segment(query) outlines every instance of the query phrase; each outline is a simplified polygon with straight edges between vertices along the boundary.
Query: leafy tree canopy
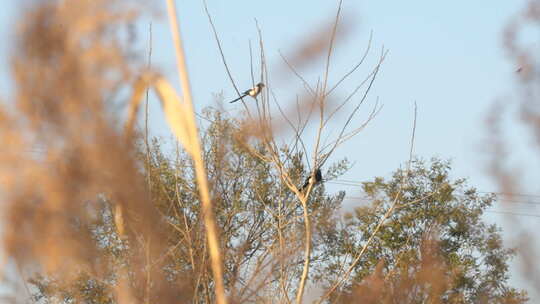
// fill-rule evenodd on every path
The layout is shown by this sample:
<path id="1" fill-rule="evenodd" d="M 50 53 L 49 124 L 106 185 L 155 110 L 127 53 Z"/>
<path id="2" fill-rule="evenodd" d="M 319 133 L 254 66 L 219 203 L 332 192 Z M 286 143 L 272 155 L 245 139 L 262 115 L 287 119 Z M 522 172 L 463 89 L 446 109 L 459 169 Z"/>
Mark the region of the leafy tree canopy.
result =
<path id="1" fill-rule="evenodd" d="M 393 210 L 366 248 L 365 252 L 353 268 L 349 291 L 342 294 L 346 300 L 363 295 L 366 303 L 397 303 L 395 299 L 400 303 L 477 303 L 526 303 L 526 293 L 509 286 L 508 263 L 515 251 L 504 247 L 498 226 L 484 223 L 482 215 L 497 200 L 493 194 L 482 195 L 464 179 L 451 179 L 451 162 L 433 159 L 429 162 L 417 159 L 412 161 L 410 169 L 397 169 L 389 179 L 378 177 L 361 185 L 366 198 L 362 205 L 346 215 L 339 228 L 329 232 L 327 238 L 329 248 L 334 248 L 336 257 L 354 257 L 364 246 L 388 210 Z M 326 270 L 334 276 L 340 275 L 338 262 L 331 262 Z"/>
<path id="2" fill-rule="evenodd" d="M 310 196 L 308 206 L 313 225 L 313 251 L 311 285 L 324 285 L 331 288 L 338 279 L 346 284 L 330 295 L 328 300 L 345 302 L 361 299 L 366 303 L 468 303 L 524 303 L 527 294 L 508 286 L 508 262 L 514 251 L 503 246 L 499 228 L 482 221 L 483 212 L 495 201 L 494 195 L 481 195 L 463 179 L 451 179 L 449 162 L 434 159 L 430 162 L 413 160 L 410 170 L 398 169 L 389 179 L 379 178 L 361 184 L 365 197 L 353 211 L 343 215 L 342 204 L 345 193 L 328 194 L 323 183 L 317 185 Z M 304 235 L 302 209 L 294 195 L 283 183 L 276 169 L 245 147 L 239 124 L 215 111 L 205 113 L 211 122 L 203 130 L 204 159 L 212 188 L 224 257 L 225 282 L 235 303 L 293 299 L 297 280 L 301 273 L 303 260 L 302 249 Z M 167 251 L 148 257 L 147 268 L 160 267 L 145 282 L 131 280 L 132 287 L 141 302 L 145 300 L 145 288 L 159 288 L 156 282 L 178 286 L 178 294 L 172 296 L 181 301 L 207 303 L 213 302 L 213 285 L 196 182 L 189 156 L 179 149 L 167 154 L 158 140 L 149 147 L 141 146 L 140 158 L 141 168 L 146 174 L 151 203 L 160 211 L 164 240 L 150 240 L 167 243 Z M 113 202 L 103 197 L 96 200 L 103 206 L 93 225 L 79 228 L 90 231 L 101 250 L 102 273 L 80 273 L 75 282 L 59 282 L 54 276 L 36 277 L 31 280 L 37 291 L 35 297 L 38 302 L 91 303 L 114 303 L 115 274 L 122 267 L 129 276 L 140 270 L 131 268 L 128 257 L 136 250 L 143 250 L 153 244 L 119 239 L 114 226 Z M 292 153 L 290 147 L 281 146 L 282 152 L 290 174 L 300 187 L 311 171 L 304 167 L 305 159 L 301 153 Z M 344 160 L 323 169 L 324 182 L 333 179 L 349 169 L 348 161 Z M 392 212 L 376 232 L 377 226 L 390 208 Z M 265 149 L 261 145 L 256 152 L 265 155 Z"/>

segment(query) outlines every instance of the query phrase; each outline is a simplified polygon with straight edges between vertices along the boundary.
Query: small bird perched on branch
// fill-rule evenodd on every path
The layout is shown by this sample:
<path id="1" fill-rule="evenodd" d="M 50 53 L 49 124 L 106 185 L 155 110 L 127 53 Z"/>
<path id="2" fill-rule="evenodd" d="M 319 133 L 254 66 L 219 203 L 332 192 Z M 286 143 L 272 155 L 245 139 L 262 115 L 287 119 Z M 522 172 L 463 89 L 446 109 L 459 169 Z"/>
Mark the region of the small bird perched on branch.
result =
<path id="1" fill-rule="evenodd" d="M 307 178 L 306 179 L 304 184 L 301 189 L 302 191 L 308 187 L 311 182 L 312 178 L 314 178 L 313 184 L 315 185 L 321 181 L 322 181 L 322 175 L 320 169 L 318 168 L 315 172 L 315 174 L 311 175 Z"/>
<path id="2" fill-rule="evenodd" d="M 243 98 L 243 97 L 250 96 L 253 98 L 256 98 L 260 93 L 265 86 L 263 83 L 258 83 L 256 86 L 244 92 L 243 93 L 240 97 L 229 102 L 232 103 L 233 103 Z"/>

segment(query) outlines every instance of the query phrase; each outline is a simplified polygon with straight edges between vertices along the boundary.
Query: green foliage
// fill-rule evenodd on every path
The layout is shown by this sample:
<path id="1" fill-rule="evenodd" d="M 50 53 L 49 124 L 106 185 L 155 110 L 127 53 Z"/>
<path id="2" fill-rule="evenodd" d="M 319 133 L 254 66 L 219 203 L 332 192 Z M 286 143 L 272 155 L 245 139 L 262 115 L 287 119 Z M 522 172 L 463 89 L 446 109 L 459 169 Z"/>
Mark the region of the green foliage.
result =
<path id="1" fill-rule="evenodd" d="M 39 303 L 70 303 L 107 304 L 113 304 L 114 302 L 111 291 L 108 287 L 110 283 L 101 282 L 92 277 L 87 274 L 82 273 L 75 278 L 71 284 L 66 284 L 62 282 L 59 282 L 50 277 L 46 278 L 39 276 L 28 281 L 38 290 L 33 297 L 33 300 Z"/>
<path id="2" fill-rule="evenodd" d="M 522 303 L 526 301 L 526 293 L 508 286 L 508 262 L 515 252 L 503 246 L 499 229 L 494 225 L 487 225 L 482 219 L 483 212 L 496 200 L 495 195 L 480 195 L 475 188 L 468 186 L 465 179 L 451 179 L 449 162 L 434 159 L 429 163 L 419 160 L 413 160 L 410 170 L 398 169 L 390 179 L 376 178 L 372 181 L 363 183 L 362 187 L 368 201 L 345 216 L 341 226 L 330 233 L 334 238 L 328 238 L 328 245 L 339 256 L 355 256 L 366 243 L 387 210 L 396 204 L 393 213 L 384 223 L 353 271 L 354 280 L 348 287 L 366 289 L 366 284 L 360 282 L 368 282 L 378 265 L 381 269 L 379 275 L 381 296 L 378 303 L 387 303 L 382 300 L 391 297 L 403 299 L 400 303 L 423 303 L 427 300 L 445 303 Z M 338 276 L 338 263 L 330 263 L 327 268 L 328 273 Z"/>
<path id="3" fill-rule="evenodd" d="M 231 297 L 238 299 L 256 299 L 260 289 L 264 288 L 265 293 L 281 288 L 277 282 L 284 274 L 291 283 L 298 278 L 302 269 L 304 229 L 301 204 L 293 193 L 283 182 L 275 167 L 255 156 L 245 147 L 240 127 L 235 121 L 224 118 L 217 111 L 206 111 L 206 115 L 212 123 L 203 128 L 202 141 L 205 162 L 220 235 L 223 256 L 226 286 L 234 286 Z M 213 284 L 195 174 L 189 157 L 181 148 L 165 146 L 158 140 L 153 140 L 149 153 L 145 153 L 145 147 L 140 148 L 141 168 L 147 176 L 147 183 L 152 204 L 159 210 L 163 222 L 155 224 L 165 230 L 168 251 L 150 258 L 151 263 L 160 263 L 162 277 L 153 280 L 165 279 L 169 283 L 178 285 L 187 301 L 206 303 L 213 302 Z M 140 240 L 121 241 L 116 233 L 112 211 L 113 204 L 105 198 L 94 227 L 88 227 L 102 250 L 100 257 L 104 262 L 107 274 L 101 279 L 108 284 L 101 285 L 100 292 L 110 297 L 116 283 L 113 273 L 120 267 L 126 267 L 131 274 L 128 256 L 132 250 L 141 250 Z M 308 201 L 313 226 L 327 226 L 332 224 L 329 220 L 339 210 L 344 193 L 333 196 L 326 195 L 324 184 L 315 186 Z M 52 277 L 36 279 L 32 283 L 39 287 L 38 296 L 44 299 L 62 299 L 66 303 L 90 284 L 89 277 L 78 278 L 78 284 L 53 283 Z M 290 147 L 282 146 L 281 151 L 288 172 L 295 183 L 300 186 L 310 173 L 304 166 L 305 162 L 304 155 L 292 151 Z M 322 169 L 327 179 L 341 175 L 349 166 L 345 160 Z M 136 295 L 142 300 L 145 296 L 145 285 L 133 280 L 132 284 Z M 266 156 L 265 148 L 257 145 L 257 152 Z M 315 250 L 322 244 L 315 239 L 313 246 Z M 254 280 L 258 283 L 248 287 L 247 283 Z M 94 296 L 102 298 L 96 289 Z M 294 285 L 289 291 L 292 295 L 295 290 Z M 109 303 L 105 302 L 84 302 L 89 303 Z"/>
<path id="4" fill-rule="evenodd" d="M 222 117 L 219 112 L 209 111 L 205 113 L 211 122 L 202 136 L 205 163 L 208 174 L 218 225 L 221 229 L 221 239 L 224 257 L 225 279 L 227 286 L 236 286 L 234 297 L 243 298 L 247 288 L 242 285 L 256 277 L 264 283 L 265 291 L 280 288 L 277 283 L 280 273 L 287 272 L 288 280 L 294 280 L 301 272 L 302 248 L 304 235 L 301 205 L 293 193 L 283 182 L 279 173 L 271 164 L 252 154 L 245 146 L 241 131 L 236 122 Z M 200 268 L 208 266 L 207 254 L 203 226 L 201 222 L 197 187 L 189 158 L 180 151 L 171 158 L 166 158 L 159 146 L 155 144 L 149 168 L 153 200 L 167 220 L 171 233 L 170 247 L 176 248 L 171 255 L 174 265 L 169 266 L 171 279 L 185 281 L 186 271 L 190 277 L 204 274 L 199 282 L 191 282 L 192 286 L 205 286 L 205 297 L 212 297 L 210 270 Z M 344 195 L 327 196 L 322 183 L 313 190 L 308 203 L 314 225 L 324 225 L 331 214 L 336 214 Z M 288 146 L 281 146 L 281 153 L 286 162 L 286 169 L 296 184 L 300 185 L 309 173 L 304 167 L 304 155 L 292 151 Z M 340 176 L 348 167 L 347 162 L 343 161 L 324 170 L 328 176 Z M 256 146 L 258 154 L 267 155 L 263 146 Z M 320 244 L 314 241 L 314 248 L 318 248 Z M 262 286 L 248 287 L 256 290 Z M 266 265 L 263 273 L 260 265 Z M 177 271 L 184 268 L 184 272 Z"/>
<path id="5" fill-rule="evenodd" d="M 377 178 L 361 185 L 367 199 L 352 212 L 343 215 L 340 208 L 345 194 L 327 195 L 324 183 L 317 185 L 310 196 L 308 204 L 313 230 L 313 250 L 310 281 L 330 285 L 344 276 L 343 272 L 366 244 L 385 212 L 395 204 L 395 210 L 377 233 L 354 268 L 345 288 L 331 298 L 345 303 L 362 299 L 366 303 L 392 303 L 396 299 L 403 303 L 524 303 L 527 294 L 508 286 L 508 262 L 515 252 L 503 246 L 499 228 L 483 223 L 482 214 L 495 200 L 494 195 L 481 195 L 464 180 L 450 178 L 450 163 L 435 159 L 428 164 L 417 159 L 413 162 L 410 170 L 399 169 L 389 179 Z M 205 113 L 211 123 L 203 129 L 202 143 L 216 216 L 220 230 L 226 285 L 234 302 L 258 302 L 283 292 L 284 286 L 289 286 L 286 292 L 292 297 L 302 269 L 304 228 L 301 205 L 273 166 L 257 157 L 244 146 L 245 139 L 237 122 L 223 117 L 220 112 L 210 111 Z M 122 240 L 117 234 L 114 224 L 113 203 L 104 196 L 97 199 L 99 208 L 93 225 L 79 228 L 90 231 L 100 251 L 97 257 L 102 267 L 98 274 L 82 271 L 70 282 L 59 282 L 54 275 L 32 278 L 31 283 L 36 288 L 35 301 L 47 303 L 115 303 L 114 293 L 120 268 L 126 270 L 135 296 L 142 302 L 146 301 L 146 288 L 159 288 L 159 284 L 178 286 L 178 294 L 169 296 L 180 302 L 213 303 L 213 285 L 195 175 L 188 155 L 178 148 L 167 149 L 155 139 L 147 154 L 142 146 L 140 154 L 141 171 L 146 175 L 150 201 L 161 214 L 161 222 L 156 224 L 164 233 L 167 251 L 148 257 L 148 266 L 160 269 L 144 282 L 136 280 L 129 258 L 135 250 L 145 250 L 153 240 L 136 239 Z M 280 150 L 288 173 L 297 185 L 301 185 L 310 172 L 304 166 L 304 155 L 284 145 Z M 322 169 L 325 180 L 336 178 L 348 170 L 349 163 L 345 160 Z M 257 153 L 267 155 L 263 146 L 257 146 Z M 147 299 L 151 303 L 165 298 L 157 299 Z"/>

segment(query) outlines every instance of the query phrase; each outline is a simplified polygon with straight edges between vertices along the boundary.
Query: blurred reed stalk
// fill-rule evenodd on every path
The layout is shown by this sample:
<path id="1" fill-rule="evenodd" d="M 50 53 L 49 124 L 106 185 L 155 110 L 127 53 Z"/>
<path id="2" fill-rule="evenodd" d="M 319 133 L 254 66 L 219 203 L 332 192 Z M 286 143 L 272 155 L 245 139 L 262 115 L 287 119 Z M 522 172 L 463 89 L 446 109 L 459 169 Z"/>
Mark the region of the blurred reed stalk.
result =
<path id="1" fill-rule="evenodd" d="M 211 263 L 215 284 L 216 301 L 220 304 L 226 304 L 227 300 L 225 294 L 223 279 L 222 260 L 220 250 L 218 230 L 213 213 L 206 172 L 203 161 L 200 141 L 197 130 L 188 75 L 177 16 L 177 14 L 174 0 L 167 0 L 167 8 L 171 30 L 176 52 L 177 67 L 180 78 L 180 82 L 182 90 L 187 113 L 184 117 L 188 119 L 187 124 L 193 127 L 189 129 L 192 148 L 191 152 L 195 165 L 196 176 L 199 188 L 201 199 L 204 221 L 207 233 L 208 247 L 209 245 Z"/>

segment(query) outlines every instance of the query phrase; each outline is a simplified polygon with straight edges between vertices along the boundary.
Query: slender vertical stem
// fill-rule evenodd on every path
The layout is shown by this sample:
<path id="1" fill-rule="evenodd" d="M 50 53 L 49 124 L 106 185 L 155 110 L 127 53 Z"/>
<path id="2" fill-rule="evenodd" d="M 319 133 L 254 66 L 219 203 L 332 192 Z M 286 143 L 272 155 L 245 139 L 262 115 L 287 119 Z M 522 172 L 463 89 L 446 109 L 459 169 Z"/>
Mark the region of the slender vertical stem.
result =
<path id="1" fill-rule="evenodd" d="M 149 136 L 148 131 L 148 118 L 149 110 L 148 106 L 149 104 L 149 87 L 146 87 L 145 98 L 145 137 L 146 159 L 146 170 L 148 170 L 147 175 L 147 180 L 150 196 L 151 194 L 151 184 L 150 163 L 150 150 L 148 136 Z M 147 68 L 150 69 L 151 67 L 152 45 L 152 24 L 150 21 L 149 28 L 148 54 L 147 63 Z"/>
<path id="2" fill-rule="evenodd" d="M 214 279 L 216 302 L 220 304 L 226 304 L 227 300 L 225 294 L 222 265 L 218 235 L 218 231 L 212 208 L 212 204 L 209 193 L 209 188 L 205 169 L 201 151 L 201 146 L 193 113 L 194 113 L 189 81 L 185 59 L 176 12 L 174 0 L 167 0 L 168 13 L 172 33 L 172 37 L 175 45 L 177 65 L 184 101 L 187 111 L 193 115 L 190 116 L 192 129 L 188 130 L 191 134 L 191 142 L 196 175 L 201 200 L 203 217 L 206 230 L 212 270 Z"/>
<path id="3" fill-rule="evenodd" d="M 316 138 L 313 155 L 313 172 L 318 169 L 321 165 L 319 157 L 321 138 L 324 126 L 324 114 L 326 98 L 326 93 L 329 73 L 330 61 L 333 51 L 338 24 L 341 14 L 343 0 L 340 0 L 331 36 L 327 57 L 323 85 L 320 92 L 319 115 L 320 113 L 319 121 L 319 125 Z M 304 265 L 299 288 L 297 294 L 296 302 L 299 304 L 302 302 L 303 294 L 309 273 L 312 242 L 311 225 L 307 208 L 307 200 L 313 184 L 311 184 L 302 199 L 302 204 L 303 208 L 306 233 L 305 246 L 304 253 L 305 257 Z"/>
<path id="4" fill-rule="evenodd" d="M 145 245 L 146 266 L 146 279 L 145 300 L 145 304 L 149 304 L 150 302 L 150 298 L 151 278 L 151 269 L 150 250 L 150 246 L 151 242 L 150 238 L 144 245 Z"/>
<path id="5" fill-rule="evenodd" d="M 304 263 L 303 270 L 299 287 L 297 294 L 296 303 L 301 304 L 305 287 L 306 282 L 308 277 L 309 271 L 311 253 L 312 241 L 311 228 L 311 224 L 307 207 L 307 198 L 309 194 L 312 185 L 310 185 L 308 189 L 308 194 L 302 198 L 302 203 L 306 234 L 305 238 L 304 259 Z"/>

